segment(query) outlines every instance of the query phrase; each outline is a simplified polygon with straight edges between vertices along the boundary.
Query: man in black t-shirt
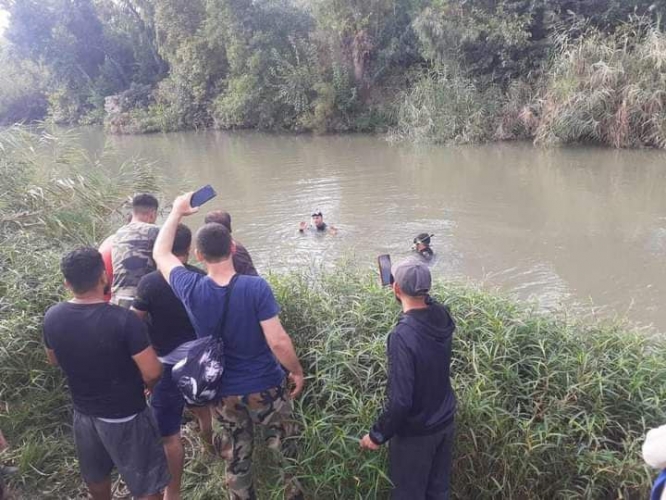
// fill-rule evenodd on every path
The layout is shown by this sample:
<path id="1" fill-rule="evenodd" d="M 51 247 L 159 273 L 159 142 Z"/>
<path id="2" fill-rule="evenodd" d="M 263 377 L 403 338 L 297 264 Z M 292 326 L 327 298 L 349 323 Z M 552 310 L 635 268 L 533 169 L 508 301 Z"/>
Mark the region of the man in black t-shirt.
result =
<path id="1" fill-rule="evenodd" d="M 101 254 L 93 248 L 82 248 L 67 254 L 60 262 L 66 287 L 72 291 L 74 298 L 51 307 L 44 317 L 44 338 L 48 359 L 53 365 L 60 365 L 66 375 L 74 406 L 73 431 L 81 472 L 94 500 L 111 499 L 111 474 L 114 464 L 135 498 L 157 500 L 169 481 L 168 469 L 152 413 L 147 409 L 144 396 L 144 385 L 151 389 L 161 377 L 161 365 L 149 341 L 145 325 L 130 311 L 105 302 L 104 294 L 108 281 Z"/>
<path id="2" fill-rule="evenodd" d="M 255 268 L 251 257 L 248 251 L 241 243 L 234 239 L 236 251 L 232 255 L 232 259 L 235 269 L 238 274 L 245 275 L 258 276 L 258 273 Z M 230 233 L 232 232 L 231 225 L 231 217 L 228 212 L 220 210 L 216 210 L 208 213 L 205 218 L 204 222 L 207 224 L 212 222 L 220 224 L 226 227 Z"/>
<path id="3" fill-rule="evenodd" d="M 163 376 L 153 390 L 150 404 L 161 434 L 172 478 L 167 488 L 167 498 L 179 498 L 184 461 L 184 450 L 181 439 L 180 430 L 185 401 L 181 392 L 174 382 L 171 375 L 172 369 L 175 364 L 186 357 L 189 349 L 197 336 L 183 305 L 159 271 L 154 271 L 141 278 L 133 304 L 132 309 L 140 318 L 145 319 L 150 316 L 149 336 L 152 344 L 163 364 Z M 183 263 L 187 269 L 201 274 L 205 274 L 202 270 L 187 264 L 192 238 L 191 229 L 180 223 L 177 228 L 172 251 Z M 202 438 L 207 445 L 212 447 L 212 419 L 209 407 L 191 407 L 190 409 L 197 417 Z"/>

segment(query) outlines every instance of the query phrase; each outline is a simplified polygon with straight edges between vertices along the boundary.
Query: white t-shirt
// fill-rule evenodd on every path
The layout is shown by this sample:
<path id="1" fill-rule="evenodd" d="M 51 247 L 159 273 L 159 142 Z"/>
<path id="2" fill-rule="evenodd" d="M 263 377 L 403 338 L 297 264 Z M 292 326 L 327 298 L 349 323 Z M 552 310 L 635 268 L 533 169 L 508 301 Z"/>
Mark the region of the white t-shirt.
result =
<path id="1" fill-rule="evenodd" d="M 666 424 L 657 428 L 649 430 L 642 448 L 643 456 L 646 463 L 653 468 L 662 470 L 666 469 Z M 666 500 L 666 488 L 663 489 L 661 496 L 661 500 Z"/>

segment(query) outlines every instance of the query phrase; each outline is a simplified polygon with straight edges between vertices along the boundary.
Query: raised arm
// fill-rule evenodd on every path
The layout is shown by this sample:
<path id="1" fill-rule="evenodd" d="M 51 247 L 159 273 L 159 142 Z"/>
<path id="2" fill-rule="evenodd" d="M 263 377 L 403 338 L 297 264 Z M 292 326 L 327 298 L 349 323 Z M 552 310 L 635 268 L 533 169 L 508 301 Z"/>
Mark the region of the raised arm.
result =
<path id="1" fill-rule="evenodd" d="M 304 385 L 304 377 L 302 368 L 294 349 L 291 339 L 282 326 L 278 316 L 275 316 L 267 320 L 260 322 L 263 332 L 269 347 L 281 365 L 289 371 L 289 378 L 294 385 L 294 388 L 291 393 L 291 397 L 294 398 L 300 394 Z"/>
<path id="2" fill-rule="evenodd" d="M 190 199 L 193 192 L 189 192 L 177 197 L 173 204 L 172 209 L 160 230 L 154 245 L 153 252 L 153 257 L 158 269 L 168 283 L 171 271 L 177 267 L 183 266 L 183 264 L 172 252 L 172 248 L 175 237 L 178 224 L 183 216 L 195 213 L 199 209 L 190 207 Z"/>

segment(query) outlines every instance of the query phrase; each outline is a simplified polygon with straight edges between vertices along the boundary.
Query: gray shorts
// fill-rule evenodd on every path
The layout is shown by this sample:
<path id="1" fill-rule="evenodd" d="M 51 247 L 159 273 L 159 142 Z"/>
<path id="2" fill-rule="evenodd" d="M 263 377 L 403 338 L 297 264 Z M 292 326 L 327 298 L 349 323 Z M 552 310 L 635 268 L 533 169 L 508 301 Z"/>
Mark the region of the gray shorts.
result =
<path id="1" fill-rule="evenodd" d="M 130 421 L 121 423 L 110 423 L 74 411 L 73 430 L 81 473 L 86 483 L 100 483 L 110 475 L 114 465 L 134 497 L 146 496 L 163 491 L 170 480 L 170 476 L 160 434 L 150 408 L 146 408 Z"/>

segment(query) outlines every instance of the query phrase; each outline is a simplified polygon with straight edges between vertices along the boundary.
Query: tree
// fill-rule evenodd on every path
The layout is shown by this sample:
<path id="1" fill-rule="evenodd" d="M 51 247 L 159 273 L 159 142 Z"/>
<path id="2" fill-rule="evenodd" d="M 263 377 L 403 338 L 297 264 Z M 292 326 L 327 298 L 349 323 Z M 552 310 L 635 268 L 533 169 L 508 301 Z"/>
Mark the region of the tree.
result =
<path id="1" fill-rule="evenodd" d="M 311 5 L 317 24 L 317 38 L 340 52 L 352 69 L 355 83 L 365 98 L 381 72 L 392 62 L 399 61 L 398 50 L 411 53 L 407 61 L 403 60 L 402 64 L 409 64 L 414 61 L 414 51 L 410 51 L 410 43 L 413 39 L 411 27 L 411 15 L 421 2 L 411 0 L 313 0 Z M 379 65 L 379 73 L 373 74 L 369 71 L 372 65 L 377 62 L 379 53 L 385 58 Z"/>

